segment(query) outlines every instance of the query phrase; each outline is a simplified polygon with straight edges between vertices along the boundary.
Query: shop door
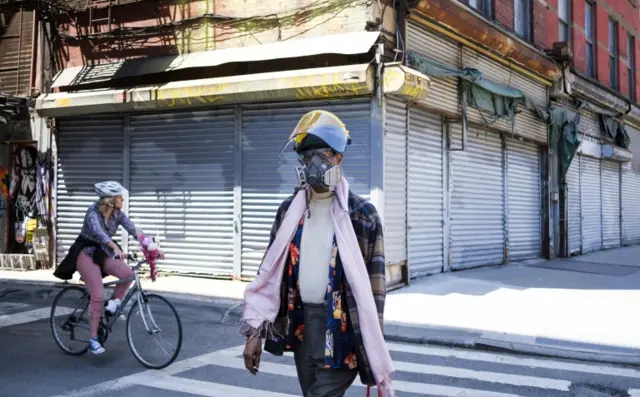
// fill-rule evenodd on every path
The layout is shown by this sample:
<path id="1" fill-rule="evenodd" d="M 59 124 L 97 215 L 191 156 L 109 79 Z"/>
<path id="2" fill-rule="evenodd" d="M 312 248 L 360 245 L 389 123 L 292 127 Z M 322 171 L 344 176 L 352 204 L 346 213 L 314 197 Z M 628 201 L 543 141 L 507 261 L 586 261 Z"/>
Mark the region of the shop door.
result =
<path id="1" fill-rule="evenodd" d="M 443 202 L 444 197 L 443 186 L 443 140 L 441 116 L 425 112 L 416 108 L 410 108 L 409 115 L 408 148 L 408 262 L 410 277 L 414 278 L 443 271 L 444 264 L 444 222 L 445 208 Z"/>
<path id="2" fill-rule="evenodd" d="M 580 168 L 581 156 L 578 152 L 572 160 L 565 178 L 567 186 L 568 216 L 568 228 L 569 254 L 576 254 L 581 252 L 582 237 L 581 226 L 582 228 L 581 215 Z"/>
<path id="3" fill-rule="evenodd" d="M 603 233 L 603 244 L 604 248 L 608 248 L 619 247 L 621 238 L 620 217 L 621 213 L 620 208 L 621 204 L 620 197 L 620 164 L 613 161 L 602 160 L 602 211 Z"/>
<path id="4" fill-rule="evenodd" d="M 88 207 L 98 199 L 93 188 L 96 182 L 111 180 L 124 183 L 123 135 L 124 121 L 122 117 L 102 115 L 58 120 L 57 157 L 58 155 L 56 197 L 56 228 L 57 264 L 62 260 L 79 233 Z M 122 245 L 122 228 L 114 239 Z"/>
<path id="5" fill-rule="evenodd" d="M 582 233 L 582 253 L 586 253 L 602 249 L 602 211 L 601 188 L 601 173 L 600 160 L 582 155 L 581 162 L 581 172 L 580 181 L 581 185 Z"/>
<path id="6" fill-rule="evenodd" d="M 521 260 L 532 259 L 540 257 L 541 239 L 541 177 L 539 151 L 537 145 L 514 140 L 507 139 L 506 143 L 507 157 L 507 179 L 509 256 L 509 260 Z"/>
<path id="7" fill-rule="evenodd" d="M 500 136 L 469 127 L 466 150 L 458 150 L 463 135 L 459 126 L 452 123 L 451 128 L 451 215 L 450 245 L 452 250 L 451 259 L 451 268 L 455 270 L 486 265 L 502 264 L 504 257 L 505 239 L 504 224 L 502 148 Z"/>
<path id="8" fill-rule="evenodd" d="M 385 96 L 384 176 L 384 198 L 385 204 L 383 221 L 384 229 L 385 260 L 388 265 L 394 265 L 398 264 L 406 266 L 407 262 L 407 104 L 400 100 Z M 393 285 L 402 282 L 402 271 L 397 274 L 392 269 L 387 275 L 387 285 Z"/>
<path id="9" fill-rule="evenodd" d="M 631 164 L 624 164 L 622 174 L 622 211 L 623 233 L 623 244 L 627 245 L 640 243 L 640 205 L 639 201 L 640 195 L 640 173 L 636 172 L 631 169 Z"/>
<path id="10" fill-rule="evenodd" d="M 168 258 L 162 262 L 162 269 L 186 273 L 195 273 L 228 276 L 233 272 L 234 223 L 233 198 L 234 178 L 233 165 L 234 143 L 234 110 L 223 111 L 175 112 L 130 116 L 130 188 L 131 194 L 130 211 L 131 219 L 146 232 L 160 237 L 162 248 Z"/>
<path id="11" fill-rule="evenodd" d="M 255 276 L 269 241 L 269 236 L 278 207 L 283 200 L 293 194 L 297 183 L 294 169 L 297 161 L 291 146 L 281 157 L 277 156 L 301 117 L 310 110 L 323 109 L 334 113 L 345 123 L 352 137 L 352 143 L 346 150 L 344 160 L 344 174 L 349 182 L 351 190 L 366 198 L 370 198 L 370 127 L 371 107 L 369 97 L 343 100 L 316 102 L 297 102 L 254 105 L 243 107 L 242 116 L 242 276 L 250 278 Z"/>

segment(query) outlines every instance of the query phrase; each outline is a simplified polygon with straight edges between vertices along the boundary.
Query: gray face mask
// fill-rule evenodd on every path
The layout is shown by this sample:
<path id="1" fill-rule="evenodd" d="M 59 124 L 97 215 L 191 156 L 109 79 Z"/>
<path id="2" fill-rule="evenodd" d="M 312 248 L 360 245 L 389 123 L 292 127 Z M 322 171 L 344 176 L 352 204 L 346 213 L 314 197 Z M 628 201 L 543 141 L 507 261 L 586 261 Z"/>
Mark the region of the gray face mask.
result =
<path id="1" fill-rule="evenodd" d="M 332 189 L 342 180 L 342 170 L 341 166 L 332 164 L 328 161 L 322 159 L 319 155 L 314 153 L 310 161 L 306 162 L 301 159 L 299 160 L 300 166 L 296 167 L 299 185 L 303 188 L 309 185 L 313 187 L 320 187 L 328 189 Z"/>

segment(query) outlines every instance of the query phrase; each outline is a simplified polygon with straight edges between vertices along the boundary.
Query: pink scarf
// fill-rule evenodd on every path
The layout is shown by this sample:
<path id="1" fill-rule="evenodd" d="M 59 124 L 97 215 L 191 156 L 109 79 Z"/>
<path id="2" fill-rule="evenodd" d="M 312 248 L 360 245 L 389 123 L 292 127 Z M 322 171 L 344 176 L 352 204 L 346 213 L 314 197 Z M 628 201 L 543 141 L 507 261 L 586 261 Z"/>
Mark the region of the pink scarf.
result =
<path id="1" fill-rule="evenodd" d="M 348 206 L 349 183 L 343 178 L 340 184 L 335 187 L 336 198 L 331 211 L 339 254 L 348 280 L 355 298 L 364 347 L 378 387 L 386 396 L 393 397 L 394 393 L 391 384 L 391 375 L 394 371 L 392 361 L 381 330 L 368 274 L 349 215 Z M 306 191 L 300 190 L 293 200 L 286 213 L 274 240 L 265 256 L 258 275 L 245 289 L 244 298 L 245 303 L 241 329 L 251 328 L 256 334 L 263 331 L 272 332 L 274 322 L 279 311 L 281 286 L 284 269 L 289 253 L 289 247 L 299 222 L 306 209 Z"/>

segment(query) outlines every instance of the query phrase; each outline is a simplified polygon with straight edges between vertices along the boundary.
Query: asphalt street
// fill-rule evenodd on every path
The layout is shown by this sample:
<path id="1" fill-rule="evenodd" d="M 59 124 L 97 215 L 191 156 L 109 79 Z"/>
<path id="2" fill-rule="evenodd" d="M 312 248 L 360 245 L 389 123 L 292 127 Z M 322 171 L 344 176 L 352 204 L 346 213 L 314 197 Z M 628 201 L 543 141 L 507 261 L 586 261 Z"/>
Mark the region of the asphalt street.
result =
<path id="1" fill-rule="evenodd" d="M 89 353 L 77 357 L 64 354 L 54 342 L 48 322 L 50 305 L 58 290 L 49 288 L 28 288 L 0 283 L 0 397 L 104 397 L 111 396 L 134 397 L 192 397 L 196 396 L 283 397 L 300 395 L 292 356 L 274 357 L 267 354 L 263 356 L 260 373 L 254 377 L 244 370 L 241 356 L 242 342 L 233 318 L 223 316 L 227 308 L 201 302 L 173 301 L 181 317 L 184 330 L 184 342 L 180 355 L 172 365 L 162 370 L 146 370 L 133 356 L 126 342 L 124 321 L 119 321 L 106 344 L 107 353 L 96 357 Z M 626 396 L 640 396 L 640 372 L 634 368 L 488 352 L 388 342 L 396 369 L 393 384 L 398 396 L 469 396 L 488 397 L 579 396 L 583 397 Z M 365 389 L 357 381 L 348 393 L 348 397 L 365 396 Z"/>

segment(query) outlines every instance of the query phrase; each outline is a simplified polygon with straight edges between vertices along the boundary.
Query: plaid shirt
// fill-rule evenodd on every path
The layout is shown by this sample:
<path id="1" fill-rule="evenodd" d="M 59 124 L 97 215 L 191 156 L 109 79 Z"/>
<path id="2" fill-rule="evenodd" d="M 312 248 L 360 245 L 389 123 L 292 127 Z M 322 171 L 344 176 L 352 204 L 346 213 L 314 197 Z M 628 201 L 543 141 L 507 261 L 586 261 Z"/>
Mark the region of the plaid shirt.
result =
<path id="1" fill-rule="evenodd" d="M 383 329 L 383 319 L 386 294 L 386 273 L 383 242 L 383 227 L 375 206 L 350 190 L 348 200 L 348 204 L 350 216 L 358 242 L 368 273 L 381 329 Z M 375 379 L 371 371 L 362 340 L 356 303 L 347 279 L 346 281 L 346 289 L 348 317 L 353 329 L 358 353 L 359 372 L 362 383 L 368 385 L 375 385 Z M 291 204 L 295 195 L 284 200 L 278 209 L 271 232 L 269 246 L 272 244 L 286 212 Z M 283 334 L 285 329 L 286 313 L 286 277 L 283 277 L 283 282 L 281 290 L 281 309 L 274 325 L 279 333 Z"/>

